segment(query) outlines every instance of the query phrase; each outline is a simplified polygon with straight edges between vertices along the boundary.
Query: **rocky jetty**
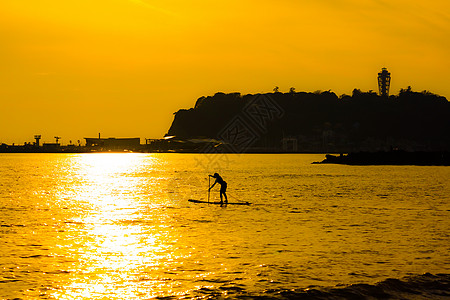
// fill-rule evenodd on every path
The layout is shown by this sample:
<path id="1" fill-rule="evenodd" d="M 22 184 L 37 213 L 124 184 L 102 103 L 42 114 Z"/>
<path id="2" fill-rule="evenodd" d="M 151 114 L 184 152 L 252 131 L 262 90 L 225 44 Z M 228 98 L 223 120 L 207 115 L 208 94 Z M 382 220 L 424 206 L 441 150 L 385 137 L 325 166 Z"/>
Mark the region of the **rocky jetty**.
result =
<path id="1" fill-rule="evenodd" d="M 335 164 L 358 165 L 409 165 L 432 166 L 450 166 L 450 152 L 418 152 L 396 151 L 390 151 L 388 152 L 362 152 L 337 155 L 327 155 L 324 161 L 318 163 L 327 164 Z"/>

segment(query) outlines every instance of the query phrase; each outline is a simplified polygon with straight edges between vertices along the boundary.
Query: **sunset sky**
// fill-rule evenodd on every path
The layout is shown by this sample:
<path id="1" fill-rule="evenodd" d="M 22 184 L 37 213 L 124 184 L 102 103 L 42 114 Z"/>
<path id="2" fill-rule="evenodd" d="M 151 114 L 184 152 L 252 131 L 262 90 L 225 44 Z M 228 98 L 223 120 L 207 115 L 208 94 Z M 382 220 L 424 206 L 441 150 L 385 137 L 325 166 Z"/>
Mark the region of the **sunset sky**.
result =
<path id="1" fill-rule="evenodd" d="M 173 119 L 173 113 L 181 108 L 190 108 L 200 96 L 223 92 L 259 93 L 270 92 L 277 85 L 283 93 L 294 87 L 299 91 L 331 90 L 339 94 L 350 94 L 354 88 L 377 90 L 377 73 L 385 66 L 392 74 L 391 94 L 397 94 L 400 88 L 410 86 L 417 91 L 427 90 L 450 98 L 450 0 L 421 1 L 417 0 L 285 0 L 271 1 L 263 0 L 191 1 L 169 0 L 164 1 L 140 0 L 0 0 L 0 143 L 16 143 L 33 142 L 33 134 L 42 134 L 42 142 L 54 142 L 53 136 L 61 136 L 63 144 L 97 136 L 99 132 L 105 137 L 160 138 L 166 133 Z"/>

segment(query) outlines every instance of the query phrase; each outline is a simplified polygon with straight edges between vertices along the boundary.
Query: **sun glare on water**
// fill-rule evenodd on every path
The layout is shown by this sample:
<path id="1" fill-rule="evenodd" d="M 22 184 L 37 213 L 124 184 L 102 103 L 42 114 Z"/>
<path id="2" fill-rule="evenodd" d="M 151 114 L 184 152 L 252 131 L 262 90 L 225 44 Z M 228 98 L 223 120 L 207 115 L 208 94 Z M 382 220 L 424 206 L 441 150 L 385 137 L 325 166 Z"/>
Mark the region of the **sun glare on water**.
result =
<path id="1" fill-rule="evenodd" d="M 127 299 L 153 296 L 151 287 L 155 287 L 159 292 L 166 290 L 164 282 L 157 283 L 147 278 L 141 277 L 144 269 L 157 267 L 161 259 L 166 260 L 171 258 L 167 256 L 168 245 L 164 244 L 164 239 L 153 230 L 152 220 L 146 220 L 139 202 L 139 197 L 134 194 L 142 187 L 142 182 L 134 174 L 139 172 L 142 167 L 142 155 L 126 154 L 91 154 L 81 156 L 74 167 L 77 171 L 79 178 L 77 195 L 75 201 L 83 204 L 79 206 L 85 208 L 78 218 L 69 221 L 70 231 L 68 238 L 61 240 L 60 247 L 69 248 L 72 255 L 74 269 L 68 271 L 74 277 L 63 287 L 52 295 L 59 299 L 89 299 L 99 297 L 110 297 Z M 138 286 L 142 286 L 142 281 L 148 281 L 149 285 L 145 292 L 138 291 Z M 129 284 L 135 281 L 135 286 Z"/>

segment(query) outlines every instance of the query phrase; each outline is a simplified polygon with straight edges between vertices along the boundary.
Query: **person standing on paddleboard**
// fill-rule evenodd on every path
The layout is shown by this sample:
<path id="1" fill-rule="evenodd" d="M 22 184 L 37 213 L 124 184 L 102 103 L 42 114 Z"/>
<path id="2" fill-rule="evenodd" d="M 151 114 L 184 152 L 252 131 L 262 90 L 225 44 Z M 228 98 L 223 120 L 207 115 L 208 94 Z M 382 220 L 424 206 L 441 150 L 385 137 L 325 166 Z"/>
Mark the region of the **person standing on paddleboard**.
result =
<path id="1" fill-rule="evenodd" d="M 214 175 L 209 175 L 209 177 L 211 177 L 215 178 L 215 181 L 212 186 L 208 187 L 210 191 L 216 184 L 217 183 L 221 185 L 220 191 L 220 195 L 221 203 L 223 202 L 223 196 L 225 196 L 225 203 L 228 203 L 226 192 L 227 186 L 227 184 L 218 173 L 214 173 Z"/>

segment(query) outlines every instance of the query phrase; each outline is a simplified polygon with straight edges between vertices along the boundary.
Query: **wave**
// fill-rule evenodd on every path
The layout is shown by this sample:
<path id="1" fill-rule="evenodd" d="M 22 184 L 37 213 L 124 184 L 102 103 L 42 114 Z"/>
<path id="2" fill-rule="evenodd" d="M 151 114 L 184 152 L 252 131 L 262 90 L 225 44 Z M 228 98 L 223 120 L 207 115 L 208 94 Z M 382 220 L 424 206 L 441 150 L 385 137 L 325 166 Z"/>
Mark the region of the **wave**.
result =
<path id="1" fill-rule="evenodd" d="M 450 299 L 450 274 L 439 274 L 435 275 L 428 273 L 405 277 L 401 279 L 394 279 L 390 278 L 375 284 L 354 284 L 342 287 L 324 288 L 292 289 L 288 290 L 278 289 L 266 290 L 260 293 L 254 294 L 247 293 L 241 289 L 223 288 L 219 291 L 204 289 L 197 290 L 197 294 L 195 298 L 205 296 L 209 299 L 300 299 L 317 300 L 330 299 L 334 300 L 353 299 L 438 299 Z"/>

